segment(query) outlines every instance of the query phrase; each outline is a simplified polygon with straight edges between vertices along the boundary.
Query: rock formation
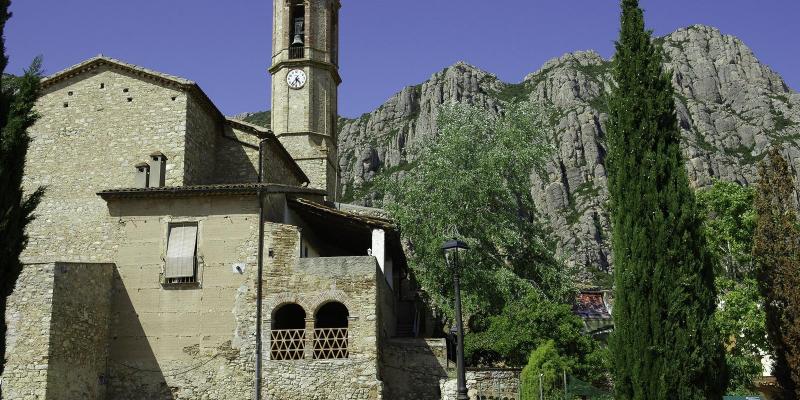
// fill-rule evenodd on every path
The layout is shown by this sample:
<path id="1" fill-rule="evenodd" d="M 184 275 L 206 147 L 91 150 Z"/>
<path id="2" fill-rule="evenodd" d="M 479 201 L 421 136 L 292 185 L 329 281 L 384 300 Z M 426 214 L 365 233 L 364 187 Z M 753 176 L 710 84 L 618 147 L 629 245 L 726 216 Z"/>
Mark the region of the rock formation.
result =
<path id="1" fill-rule="evenodd" d="M 371 204 L 376 198 L 369 191 L 369 181 L 378 173 L 402 173 L 413 166 L 414 148 L 436 133 L 436 118 L 441 105 L 450 102 L 465 102 L 497 112 L 502 112 L 504 102 L 523 98 L 555 108 L 552 139 L 556 150 L 548 164 L 546 177 L 532 174 L 532 193 L 539 211 L 558 237 L 562 254 L 581 269 L 584 281 L 598 283 L 613 266 L 613 258 L 610 252 L 605 161 L 606 96 L 611 86 L 611 65 L 594 51 L 567 54 L 552 60 L 517 84 L 503 83 L 495 76 L 464 63 L 458 63 L 435 74 L 423 84 L 405 88 L 377 109 L 356 119 L 340 121 L 339 152 L 343 201 Z M 780 144 L 795 171 L 800 165 L 800 94 L 789 89 L 780 76 L 759 62 L 750 49 L 737 39 L 706 26 L 692 26 L 658 39 L 664 45 L 667 69 L 672 70 L 676 95 L 677 113 L 684 139 L 683 151 L 690 180 L 695 187 L 702 188 L 719 179 L 751 184 L 756 178 L 756 165 L 771 144 Z"/>

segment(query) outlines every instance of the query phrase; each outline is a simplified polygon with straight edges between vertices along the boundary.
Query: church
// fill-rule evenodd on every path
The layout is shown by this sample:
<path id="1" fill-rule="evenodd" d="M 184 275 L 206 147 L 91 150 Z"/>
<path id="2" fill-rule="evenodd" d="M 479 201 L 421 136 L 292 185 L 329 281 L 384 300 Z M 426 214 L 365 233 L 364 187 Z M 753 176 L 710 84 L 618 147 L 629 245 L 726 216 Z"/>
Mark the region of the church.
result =
<path id="1" fill-rule="evenodd" d="M 272 127 L 267 129 L 224 116 L 196 83 L 108 57 L 97 56 L 45 78 L 36 110 L 41 117 L 32 129 L 24 183 L 27 192 L 44 185 L 46 193 L 28 230 L 30 241 L 23 254 L 24 270 L 8 303 L 7 360 L 1 388 L 6 399 L 176 399 L 310 399 L 444 399 L 442 386 L 453 366 L 448 359 L 445 338 L 434 338 L 434 319 L 426 310 L 409 275 L 397 228 L 378 210 L 339 204 L 337 153 L 338 30 L 339 0 L 274 0 L 272 75 Z"/>

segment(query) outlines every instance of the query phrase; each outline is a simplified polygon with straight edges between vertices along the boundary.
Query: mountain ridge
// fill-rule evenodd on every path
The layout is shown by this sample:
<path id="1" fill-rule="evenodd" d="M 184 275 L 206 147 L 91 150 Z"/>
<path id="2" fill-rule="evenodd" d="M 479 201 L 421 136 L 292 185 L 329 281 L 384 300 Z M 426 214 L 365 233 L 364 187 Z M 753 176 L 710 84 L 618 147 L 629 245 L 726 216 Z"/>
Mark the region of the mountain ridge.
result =
<path id="1" fill-rule="evenodd" d="M 507 101 L 528 100 L 557 110 L 552 122 L 552 144 L 557 149 L 547 164 L 545 177 L 532 174 L 531 192 L 539 212 L 558 238 L 560 253 L 581 269 L 581 280 L 589 283 L 603 282 L 614 264 L 609 241 L 610 226 L 605 206 L 608 199 L 605 165 L 606 96 L 612 87 L 611 63 L 592 50 L 567 53 L 551 59 L 517 83 L 505 83 L 495 75 L 462 61 L 436 72 L 424 83 L 403 88 L 375 110 L 352 119 L 340 118 L 339 151 L 343 201 L 369 205 L 379 202 L 378 195 L 369 192 L 370 182 L 377 173 L 401 174 L 414 166 L 414 149 L 436 134 L 436 118 L 440 107 L 449 102 L 464 102 L 499 113 Z M 776 72 L 761 63 L 741 40 L 709 26 L 694 25 L 654 39 L 663 44 L 666 68 L 672 71 L 677 113 L 683 139 L 682 148 L 691 184 L 697 188 L 709 186 L 717 178 L 751 185 L 756 180 L 756 165 L 771 144 L 780 144 L 796 175 L 800 165 L 800 94 L 792 90 Z"/>

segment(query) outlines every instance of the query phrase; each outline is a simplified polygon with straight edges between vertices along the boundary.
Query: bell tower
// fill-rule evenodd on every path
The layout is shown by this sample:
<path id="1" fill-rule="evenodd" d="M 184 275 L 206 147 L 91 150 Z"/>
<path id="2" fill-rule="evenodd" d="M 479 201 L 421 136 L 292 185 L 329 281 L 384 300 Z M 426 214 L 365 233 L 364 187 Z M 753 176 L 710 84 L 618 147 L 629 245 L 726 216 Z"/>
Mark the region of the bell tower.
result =
<path id="1" fill-rule="evenodd" d="M 334 200 L 338 185 L 337 136 L 337 109 L 338 89 L 341 79 L 338 71 L 339 35 L 339 10 L 341 5 L 339 0 L 274 0 L 274 14 L 272 48 L 272 65 L 269 71 L 272 76 L 272 131 L 309 178 L 311 187 L 326 190 L 329 200 Z"/>

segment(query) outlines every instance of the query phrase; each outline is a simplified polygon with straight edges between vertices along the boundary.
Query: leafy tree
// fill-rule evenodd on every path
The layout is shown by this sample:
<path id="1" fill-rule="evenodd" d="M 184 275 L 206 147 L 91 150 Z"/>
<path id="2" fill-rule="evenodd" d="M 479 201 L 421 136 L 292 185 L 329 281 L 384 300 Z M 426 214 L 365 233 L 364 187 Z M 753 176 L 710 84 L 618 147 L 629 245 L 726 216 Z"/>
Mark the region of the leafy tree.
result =
<path id="1" fill-rule="evenodd" d="M 0 257 L 0 287 L 2 291 L 0 298 L 0 316 L 5 315 L 7 299 L 11 293 L 22 270 L 22 266 L 19 257 L 27 241 L 24 228 L 33 218 L 32 214 L 43 194 L 42 187 L 26 196 L 21 188 L 25 159 L 30 139 L 27 130 L 36 121 L 36 115 L 32 110 L 39 93 L 40 71 L 41 62 L 38 58 L 21 78 L 12 80 L 4 74 L 0 75 L 0 189 Z M 6 21 L 11 17 L 9 10 L 10 0 L 0 0 L 0 35 L 4 30 Z M 4 318 L 0 318 L 0 332 L 2 336 L 0 343 L 0 353 L 5 354 L 5 336 L 7 327 Z M 5 38 L 3 34 L 1 40 L 3 53 L 0 59 L 0 72 L 4 72 L 9 60 L 5 54 Z M 0 374 L 4 366 L 0 365 Z"/>
<path id="2" fill-rule="evenodd" d="M 756 231 L 754 239 L 753 255 L 760 291 L 764 298 L 764 306 L 766 314 L 766 329 L 769 341 L 775 351 L 775 362 L 773 373 L 777 380 L 781 391 L 779 399 L 786 400 L 800 398 L 800 232 L 797 225 L 797 217 L 794 204 L 794 187 L 787 163 L 776 147 L 769 151 L 767 159 L 759 165 L 759 182 L 755 205 L 757 217 Z"/>
<path id="3" fill-rule="evenodd" d="M 611 203 L 612 243 L 615 259 L 615 331 L 610 341 L 614 362 L 614 381 L 617 399 L 721 399 L 726 381 L 724 354 L 714 320 L 716 298 L 713 261 L 706 250 L 694 194 L 690 188 L 680 149 L 680 132 L 677 123 L 670 73 L 664 72 L 662 49 L 651 41 L 651 32 L 645 30 L 643 13 L 637 0 L 623 0 L 620 38 L 616 45 L 613 73 L 616 83 L 609 101 L 608 147 L 609 187 Z"/>
<path id="4" fill-rule="evenodd" d="M 469 364 L 523 366 L 529 353 L 549 339 L 553 339 L 557 347 L 583 377 L 603 374 L 590 368 L 590 362 L 602 367 L 597 344 L 582 334 L 583 322 L 570 311 L 574 295 L 568 269 L 555 257 L 553 244 L 548 239 L 548 232 L 539 224 L 530 190 L 531 171 L 540 171 L 551 151 L 546 129 L 547 111 L 538 110 L 528 103 L 509 103 L 500 116 L 478 108 L 461 104 L 450 105 L 441 111 L 438 120 L 439 134 L 416 153 L 416 166 L 397 179 L 386 174 L 377 178 L 375 186 L 392 200 L 385 205 L 411 245 L 409 264 L 415 277 L 430 298 L 432 304 L 446 316 L 452 317 L 452 271 L 447 270 L 440 247 L 444 239 L 455 231 L 472 246 L 462 264 L 462 294 L 468 330 L 465 340 L 465 351 Z"/>
<path id="5" fill-rule="evenodd" d="M 756 190 L 731 182 L 717 181 L 711 188 L 698 192 L 697 199 L 704 218 L 704 232 L 720 274 L 715 281 L 719 295 L 718 308 L 715 319 L 726 350 L 726 361 L 730 379 L 728 394 L 748 395 L 754 392 L 753 381 L 762 375 L 762 356 L 772 353 L 766 339 L 765 315 L 757 283 L 753 276 L 751 256 L 755 226 L 755 213 L 753 205 Z"/>
<path id="6" fill-rule="evenodd" d="M 606 352 L 597 342 L 585 334 L 583 321 L 573 313 L 569 305 L 550 302 L 534 291 L 520 301 L 510 302 L 500 314 L 490 316 L 481 321 L 473 321 L 473 326 L 477 326 L 476 332 L 470 332 L 465 338 L 465 353 L 474 364 L 503 364 L 509 366 L 519 367 L 525 365 L 528 355 L 542 345 L 550 341 L 569 366 L 569 372 L 594 383 L 605 385 L 607 381 L 608 362 Z"/>
<path id="7" fill-rule="evenodd" d="M 503 114 L 498 116 L 476 107 L 456 104 L 443 108 L 438 119 L 439 134 L 416 153 L 416 167 L 397 178 L 385 174 L 376 178 L 374 187 L 383 192 L 390 201 L 384 205 L 411 244 L 410 265 L 415 277 L 437 308 L 452 317 L 452 272 L 446 267 L 440 247 L 444 239 L 456 231 L 471 247 L 462 263 L 462 293 L 465 315 L 494 315 L 500 313 L 508 301 L 522 299 L 529 291 L 536 291 L 552 301 L 567 302 L 572 300 L 571 283 L 563 264 L 554 257 L 554 247 L 542 225 L 538 223 L 530 190 L 530 173 L 542 167 L 551 151 L 542 113 L 529 104 L 508 104 Z"/>
<path id="8" fill-rule="evenodd" d="M 524 368 L 521 374 L 521 400 L 539 400 L 540 389 L 546 399 L 562 399 L 564 398 L 562 373 L 571 373 L 572 367 L 570 360 L 560 355 L 553 340 L 548 340 L 531 353 L 527 364 Z"/>
<path id="9" fill-rule="evenodd" d="M 755 211 L 753 207 L 755 196 L 755 188 L 742 186 L 734 182 L 716 181 L 710 189 L 697 192 L 697 200 L 705 221 L 706 238 L 709 250 L 722 268 L 717 272 L 735 280 L 749 276 L 752 270 L 752 246 L 755 227 Z"/>

